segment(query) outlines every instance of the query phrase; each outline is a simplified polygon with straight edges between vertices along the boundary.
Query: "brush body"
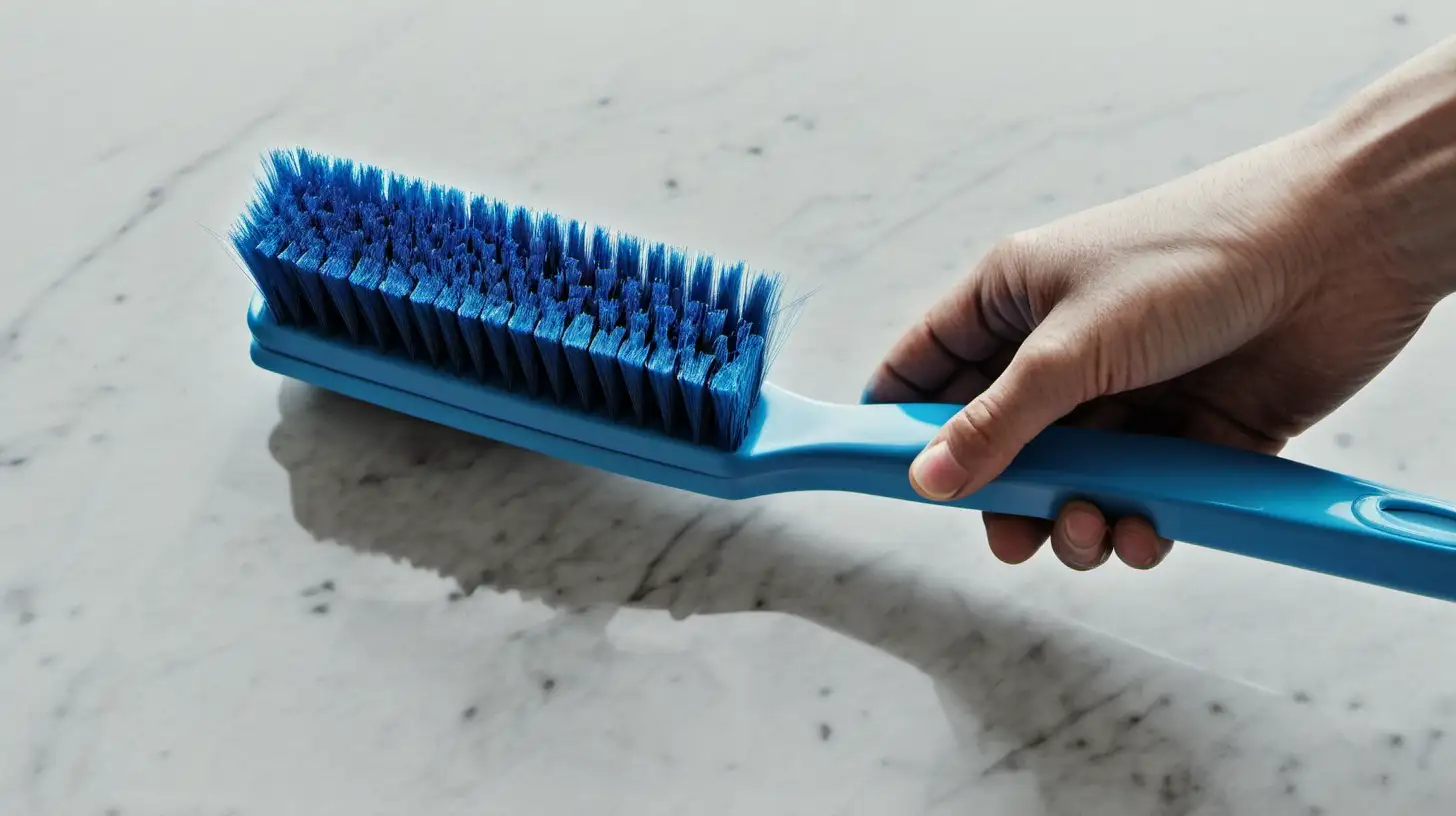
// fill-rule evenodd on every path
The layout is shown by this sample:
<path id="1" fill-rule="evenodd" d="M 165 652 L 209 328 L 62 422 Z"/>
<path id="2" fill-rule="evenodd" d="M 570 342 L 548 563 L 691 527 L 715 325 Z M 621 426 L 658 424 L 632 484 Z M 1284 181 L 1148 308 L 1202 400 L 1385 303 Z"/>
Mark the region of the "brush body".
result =
<path id="1" fill-rule="evenodd" d="M 391 200 L 378 173 L 306 155 L 280 159 L 234 242 L 260 287 L 249 311 L 253 360 L 263 368 L 390 409 L 581 464 L 725 500 L 796 491 L 842 491 L 918 502 L 906 475 L 913 458 L 958 408 L 950 405 L 832 405 L 763 384 L 777 282 L 772 276 L 746 276 L 740 266 L 726 268 L 618 237 L 598 255 L 594 243 L 572 239 L 586 230 L 536 216 L 487 217 L 478 237 L 431 242 L 431 223 L 451 220 L 457 238 L 474 213 L 496 210 L 458 198 L 395 187 L 395 197 L 421 206 L 394 210 L 382 247 L 364 247 L 330 219 L 341 211 L 358 232 L 349 210 Z M 1038 436 L 994 483 L 955 504 L 970 509 L 1051 519 L 1069 498 L 1089 499 L 1112 515 L 1141 514 L 1169 538 L 1406 591 L 1456 601 L 1456 509 L 1446 503 L 1279 458 L 1174 439 L 1055 427 Z M 308 207 L 309 185 L 333 184 L 360 196 L 336 195 L 327 207 L 316 193 Z M 595 328 L 564 345 L 561 338 L 590 321 Z M 403 233 L 401 220 L 425 238 Z"/>

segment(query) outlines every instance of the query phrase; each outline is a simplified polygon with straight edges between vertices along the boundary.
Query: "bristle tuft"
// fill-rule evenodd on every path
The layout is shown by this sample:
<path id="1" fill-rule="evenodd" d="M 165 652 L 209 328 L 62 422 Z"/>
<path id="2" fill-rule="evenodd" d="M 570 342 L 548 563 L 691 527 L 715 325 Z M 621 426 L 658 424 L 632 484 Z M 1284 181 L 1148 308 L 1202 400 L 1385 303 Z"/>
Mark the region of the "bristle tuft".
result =
<path id="1" fill-rule="evenodd" d="M 657 430 L 670 436 L 731 449 L 743 444 L 763 382 L 781 297 L 777 275 L 749 272 L 742 263 L 721 266 L 712 258 L 596 225 L 498 201 L 304 149 L 269 152 L 255 194 L 229 238 L 275 319 L 281 323 L 410 359 L 417 364 Z"/>

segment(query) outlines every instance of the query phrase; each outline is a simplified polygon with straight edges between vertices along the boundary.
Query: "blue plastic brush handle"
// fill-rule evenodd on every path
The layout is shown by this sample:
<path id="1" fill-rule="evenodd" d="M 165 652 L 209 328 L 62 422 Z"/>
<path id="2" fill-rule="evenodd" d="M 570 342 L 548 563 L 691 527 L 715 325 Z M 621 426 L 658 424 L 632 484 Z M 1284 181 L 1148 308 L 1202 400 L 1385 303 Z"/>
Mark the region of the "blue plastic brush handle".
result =
<path id="1" fill-rule="evenodd" d="M 1176 439 L 1053 427 L 1040 434 L 992 484 L 955 504 L 959 507 L 1052 519 L 1067 499 L 1086 498 L 1114 516 L 1134 514 L 1148 518 L 1165 537 L 1445 600 L 1456 600 L 1456 506 L 1284 459 Z M 733 454 L 682 441 L 595 414 L 496 388 L 389 355 L 279 324 L 256 297 L 249 315 L 253 360 L 261 367 L 397 411 L 574 462 L 689 491 L 729 499 L 792 491 L 831 490 L 919 501 L 907 478 L 909 463 L 959 407 L 947 405 L 838 405 L 813 401 L 769 385 L 759 401 L 748 440 Z"/>
<path id="2" fill-rule="evenodd" d="M 1111 516 L 1138 515 L 1149 519 L 1164 537 L 1374 584 L 1456 600 L 1456 506 L 1278 457 L 1177 439 L 1052 426 L 1036 437 L 993 483 L 955 504 L 965 508 L 1049 519 L 1071 498 L 1090 500 Z M 904 499 L 917 499 L 907 479 L 908 464 L 960 407 L 952 405 L 843 406 L 818 403 L 776 390 L 765 395 L 768 414 L 752 444 L 752 455 L 763 460 L 776 489 L 851 491 Z"/>

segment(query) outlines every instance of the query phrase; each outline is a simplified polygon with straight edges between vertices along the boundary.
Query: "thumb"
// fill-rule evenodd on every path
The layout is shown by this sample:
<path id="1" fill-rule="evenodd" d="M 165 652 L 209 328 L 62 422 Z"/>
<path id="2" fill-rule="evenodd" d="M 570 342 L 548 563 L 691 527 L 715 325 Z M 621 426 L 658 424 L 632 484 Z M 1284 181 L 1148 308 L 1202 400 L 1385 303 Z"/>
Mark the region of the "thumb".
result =
<path id="1" fill-rule="evenodd" d="M 1096 370 L 1093 344 L 1072 339 L 1087 336 L 1070 325 L 1069 309 L 1059 317 L 1055 312 L 1027 338 L 1003 373 L 983 392 L 949 421 L 911 465 L 910 478 L 915 490 L 929 500 L 954 500 L 976 491 L 998 476 L 1028 442 L 1049 426 L 1095 395 Z"/>

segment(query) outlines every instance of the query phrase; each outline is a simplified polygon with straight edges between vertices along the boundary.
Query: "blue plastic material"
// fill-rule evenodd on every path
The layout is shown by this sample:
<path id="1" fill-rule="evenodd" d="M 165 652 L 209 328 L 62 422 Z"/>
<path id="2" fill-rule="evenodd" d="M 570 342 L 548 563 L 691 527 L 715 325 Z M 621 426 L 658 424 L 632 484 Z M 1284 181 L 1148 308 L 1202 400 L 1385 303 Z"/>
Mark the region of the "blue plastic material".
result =
<path id="1" fill-rule="evenodd" d="M 971 509 L 1049 518 L 1070 498 L 1091 500 L 1112 515 L 1146 516 L 1165 537 L 1350 579 L 1447 600 L 1456 600 L 1456 506 L 1280 458 L 1175 439 L 1053 427 L 1036 438 L 994 483 L 956 504 Z M 607 417 L 496 388 L 363 347 L 280 324 L 257 295 L 249 313 L 254 363 L 277 373 L 426 420 L 626 476 L 729 500 L 793 491 L 845 491 L 919 502 L 907 479 L 908 464 L 958 407 L 946 405 L 835 405 L 809 400 L 768 384 L 757 405 L 745 441 L 734 453 L 667 437 L 654 430 L 628 426 Z"/>

